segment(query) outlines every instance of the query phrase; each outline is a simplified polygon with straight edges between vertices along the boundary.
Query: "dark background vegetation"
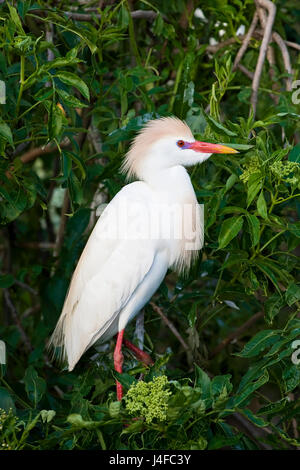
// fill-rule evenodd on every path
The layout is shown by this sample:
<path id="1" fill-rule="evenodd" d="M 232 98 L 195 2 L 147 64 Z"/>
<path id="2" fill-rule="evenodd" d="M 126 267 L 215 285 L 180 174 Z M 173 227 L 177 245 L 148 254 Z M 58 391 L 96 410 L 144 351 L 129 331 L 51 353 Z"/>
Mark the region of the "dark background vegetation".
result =
<path id="1" fill-rule="evenodd" d="M 195 1 L 30 1 L 0 2 L 0 79 L 6 83 L 6 104 L 0 105 L 0 303 L 0 337 L 7 347 L 7 365 L 0 370 L 0 444 L 7 449 L 299 449 L 299 393 L 300 367 L 291 361 L 296 339 L 300 340 L 299 217 L 300 170 L 299 105 L 292 102 L 293 82 L 299 75 L 299 11 L 296 0 L 276 1 L 276 16 L 272 18 L 272 4 L 269 0 Z M 144 346 L 156 362 L 150 369 L 136 362 L 129 352 L 125 352 L 124 374 L 119 378 L 126 390 L 142 377 L 151 391 L 153 376 L 167 375 L 168 384 L 160 394 L 167 418 L 134 419 L 124 401 L 116 403 L 113 366 L 113 340 L 104 351 L 89 350 L 70 374 L 51 362 L 45 346 L 56 323 L 74 267 L 95 222 L 98 205 L 109 200 L 126 184 L 118 169 L 132 137 L 148 119 L 173 114 L 188 122 L 197 139 L 230 144 L 241 150 L 238 155 L 212 156 L 208 162 L 190 171 L 199 202 L 205 204 L 206 230 L 204 247 L 188 278 L 183 279 L 170 272 L 144 313 Z M 243 57 L 237 55 L 245 38 L 241 25 L 248 31 L 252 22 L 253 28 Z M 127 328 L 127 338 L 134 339 L 135 321 Z M 262 37 L 273 30 L 268 48 Z M 204 18 L 194 14 L 201 7 Z M 251 21 L 258 11 L 257 24 Z"/>

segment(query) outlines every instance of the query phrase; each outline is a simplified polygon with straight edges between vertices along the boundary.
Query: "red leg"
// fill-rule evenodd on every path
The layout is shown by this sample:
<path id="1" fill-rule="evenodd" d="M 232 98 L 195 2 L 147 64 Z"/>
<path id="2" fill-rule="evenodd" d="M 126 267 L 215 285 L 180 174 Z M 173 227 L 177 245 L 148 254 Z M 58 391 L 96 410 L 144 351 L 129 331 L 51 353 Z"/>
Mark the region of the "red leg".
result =
<path id="1" fill-rule="evenodd" d="M 123 358 L 122 350 L 122 346 L 124 331 L 124 329 L 118 333 L 115 349 L 114 352 L 114 366 L 116 371 L 120 373 L 122 373 Z M 116 380 L 117 396 L 117 400 L 121 401 L 123 394 L 123 388 L 121 384 L 117 381 Z"/>
<path id="2" fill-rule="evenodd" d="M 137 359 L 147 365 L 153 365 L 154 363 L 152 359 L 149 354 L 143 351 L 139 348 L 126 339 L 124 339 L 123 342 L 125 346 L 133 352 Z"/>

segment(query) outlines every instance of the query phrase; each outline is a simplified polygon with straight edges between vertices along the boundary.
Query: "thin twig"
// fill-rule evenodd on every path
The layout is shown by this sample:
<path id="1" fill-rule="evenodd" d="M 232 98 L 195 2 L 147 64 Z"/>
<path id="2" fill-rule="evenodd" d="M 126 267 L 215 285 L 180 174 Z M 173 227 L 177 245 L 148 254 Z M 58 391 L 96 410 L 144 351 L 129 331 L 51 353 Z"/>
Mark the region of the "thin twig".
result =
<path id="1" fill-rule="evenodd" d="M 208 45 L 206 48 L 206 52 L 211 53 L 215 53 L 222 49 L 239 41 L 243 41 L 245 39 L 246 35 L 237 35 L 236 37 L 232 37 L 225 40 L 219 43 L 212 45 Z M 263 30 L 254 30 L 252 37 L 256 39 L 260 39 L 263 35 L 264 34 Z M 283 40 L 286 45 L 295 49 L 300 50 L 300 45 L 297 44 L 289 41 Z"/>
<path id="2" fill-rule="evenodd" d="M 289 75 L 292 75 L 293 71 L 292 70 L 291 62 L 289 52 L 287 46 L 285 42 L 280 35 L 276 32 L 274 32 L 272 37 L 273 37 L 278 46 L 281 51 L 282 56 L 284 64 L 286 71 Z M 292 77 L 290 76 L 286 78 L 286 90 L 291 92 L 292 88 Z"/>
<path id="3" fill-rule="evenodd" d="M 227 418 L 230 423 L 234 425 L 240 430 L 240 426 L 242 426 L 244 432 L 251 438 L 255 440 L 261 448 L 267 450 L 271 450 L 271 446 L 262 442 L 262 438 L 263 438 L 265 434 L 272 434 L 272 432 L 269 428 L 265 427 L 258 427 L 253 424 L 246 419 L 242 414 L 236 412 Z"/>
<path id="4" fill-rule="evenodd" d="M 52 144 L 52 143 L 47 144 L 47 145 L 31 149 L 25 153 L 20 157 L 20 159 L 23 163 L 27 163 L 37 158 L 42 155 L 58 151 L 58 150 L 57 146 Z M 60 147 L 63 148 L 69 147 L 71 143 L 70 143 L 69 139 L 65 139 L 67 140 L 63 140 L 60 144 Z"/>
<path id="5" fill-rule="evenodd" d="M 21 314 L 21 318 L 23 319 L 40 311 L 41 307 L 41 305 L 39 304 L 36 305 L 28 308 Z"/>
<path id="6" fill-rule="evenodd" d="M 290 47 L 295 48 L 295 49 L 300 51 L 300 45 L 296 43 L 284 40 L 285 44 Z"/>
<path id="7" fill-rule="evenodd" d="M 245 39 L 245 35 L 238 35 L 238 36 L 230 38 L 227 39 L 219 43 L 212 45 L 207 46 L 206 48 L 206 52 L 213 53 L 213 54 L 217 52 L 221 49 L 230 45 L 234 44 L 239 40 L 243 40 Z"/>
<path id="8" fill-rule="evenodd" d="M 241 64 L 239 64 L 238 63 L 237 68 L 245 74 L 243 75 L 245 75 L 251 80 L 253 80 L 254 74 L 253 72 L 249 71 L 246 67 Z"/>
<path id="9" fill-rule="evenodd" d="M 169 328 L 173 333 L 182 345 L 185 350 L 187 351 L 191 350 L 190 349 L 187 344 L 183 339 L 180 334 L 176 328 L 172 323 L 164 314 L 161 309 L 157 305 L 152 302 L 150 302 L 150 304 L 154 311 L 161 317 L 164 322 Z"/>
<path id="10" fill-rule="evenodd" d="M 35 296 L 39 295 L 38 294 L 38 292 L 30 286 L 27 284 L 21 281 L 17 280 L 15 280 L 15 284 L 19 285 L 19 286 L 28 291 Z"/>
<path id="11" fill-rule="evenodd" d="M 5 301 L 11 313 L 12 318 L 16 326 L 19 331 L 22 341 L 27 351 L 27 352 L 31 352 L 32 350 L 33 349 L 29 339 L 26 334 L 24 330 L 21 322 L 19 318 L 19 315 L 15 306 L 13 303 L 8 289 L 4 288 L 3 290 L 4 296 Z"/>
<path id="12" fill-rule="evenodd" d="M 99 130 L 92 121 L 89 128 L 87 135 L 95 150 L 98 154 L 102 154 L 102 141 L 101 136 Z M 103 163 L 103 164 L 107 163 L 106 158 L 105 161 L 103 157 L 98 159 L 99 163 Z"/>
<path id="13" fill-rule="evenodd" d="M 212 351 L 210 355 L 210 360 L 214 357 L 228 345 L 228 344 L 237 339 L 255 323 L 261 318 L 265 315 L 264 314 L 263 312 L 258 312 L 247 320 L 246 322 L 233 332 L 226 338 Z"/>
<path id="14" fill-rule="evenodd" d="M 247 49 L 251 39 L 253 35 L 253 33 L 256 27 L 258 19 L 258 15 L 256 11 L 253 17 L 251 24 L 247 33 L 244 38 L 241 46 L 236 56 L 233 66 L 233 70 L 235 70 L 240 62 L 243 56 Z"/>
<path id="15" fill-rule="evenodd" d="M 67 17 L 72 19 L 76 21 L 92 21 L 95 19 L 101 20 L 101 15 L 98 13 L 79 13 L 71 11 L 67 12 L 63 12 Z M 132 11 L 130 14 L 133 19 L 141 19 L 154 20 L 158 14 L 158 13 L 152 10 L 135 10 L 137 11 Z"/>
<path id="16" fill-rule="evenodd" d="M 54 249 L 55 245 L 55 243 L 45 242 L 23 242 L 25 243 L 20 243 L 19 246 L 27 248 L 42 250 L 50 250 Z"/>
<path id="17" fill-rule="evenodd" d="M 292 74 L 292 68 L 289 54 L 288 49 L 286 44 L 282 38 L 277 32 L 273 32 L 272 36 L 272 40 L 274 40 L 280 49 L 282 55 L 285 68 L 287 73 L 290 75 Z M 261 7 L 258 12 L 261 24 L 264 29 L 267 21 L 265 11 Z M 286 87 L 287 91 L 292 91 L 292 80 L 289 76 L 286 80 Z M 269 55 L 268 60 L 271 56 L 270 65 L 275 65 L 275 61 L 274 52 Z"/>
<path id="18" fill-rule="evenodd" d="M 258 90 L 263 67 L 265 61 L 267 50 L 271 37 L 272 33 L 272 29 L 274 22 L 276 14 L 276 5 L 269 0 L 255 0 L 258 8 L 263 7 L 267 9 L 269 13 L 264 31 L 264 34 L 261 46 L 252 84 L 252 92 L 251 101 L 253 116 L 255 116 L 256 112 L 257 103 L 258 97 Z"/>

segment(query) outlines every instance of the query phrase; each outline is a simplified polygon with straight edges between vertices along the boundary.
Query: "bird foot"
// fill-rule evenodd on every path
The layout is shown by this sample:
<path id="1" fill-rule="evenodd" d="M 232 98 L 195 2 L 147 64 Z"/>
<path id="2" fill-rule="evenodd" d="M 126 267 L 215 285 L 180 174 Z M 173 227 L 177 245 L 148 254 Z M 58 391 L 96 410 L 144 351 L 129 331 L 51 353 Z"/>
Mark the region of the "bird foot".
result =
<path id="1" fill-rule="evenodd" d="M 154 363 L 152 359 L 149 354 L 144 351 L 143 351 L 128 340 L 127 339 L 123 339 L 123 343 L 126 347 L 132 351 L 138 360 L 142 362 L 146 365 L 153 365 Z"/>

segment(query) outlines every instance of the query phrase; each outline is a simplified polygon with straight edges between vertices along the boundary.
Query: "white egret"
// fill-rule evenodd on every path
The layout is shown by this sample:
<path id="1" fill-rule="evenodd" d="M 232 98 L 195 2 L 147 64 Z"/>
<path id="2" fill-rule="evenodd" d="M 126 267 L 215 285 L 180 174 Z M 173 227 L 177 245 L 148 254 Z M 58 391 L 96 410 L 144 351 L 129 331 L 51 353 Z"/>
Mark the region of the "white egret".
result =
<path id="1" fill-rule="evenodd" d="M 209 158 L 212 153 L 237 153 L 234 149 L 227 146 L 196 141 L 188 125 L 175 117 L 168 117 L 149 121 L 134 140 L 125 158 L 122 169 L 130 177 L 140 180 L 126 185 L 109 203 L 95 225 L 74 272 L 61 314 L 50 342 L 53 347 L 59 347 L 63 358 L 67 361 L 69 370 L 72 370 L 84 352 L 96 342 L 105 342 L 118 333 L 114 356 L 114 365 L 116 370 L 121 373 L 123 364 L 122 343 L 134 350 L 138 358 L 149 364 L 151 360 L 148 355 L 123 338 L 125 326 L 144 306 L 159 287 L 169 267 L 181 272 L 188 270 L 194 257 L 202 247 L 204 232 L 202 206 L 197 204 L 196 196 L 188 173 L 185 168 L 203 162 Z M 122 386 L 117 381 L 117 397 L 119 401 L 122 397 Z"/>

